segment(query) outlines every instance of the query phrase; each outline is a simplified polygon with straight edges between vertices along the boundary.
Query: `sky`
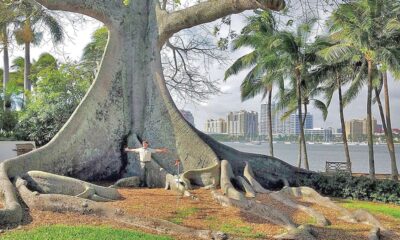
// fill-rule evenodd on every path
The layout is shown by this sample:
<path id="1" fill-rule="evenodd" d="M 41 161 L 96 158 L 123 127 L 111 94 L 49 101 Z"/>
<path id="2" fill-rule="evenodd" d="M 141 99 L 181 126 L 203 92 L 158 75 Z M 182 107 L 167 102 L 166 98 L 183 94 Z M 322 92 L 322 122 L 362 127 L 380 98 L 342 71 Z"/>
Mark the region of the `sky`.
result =
<path id="1" fill-rule="evenodd" d="M 207 101 L 200 103 L 193 103 L 180 101 L 176 101 L 179 108 L 191 111 L 195 119 L 195 124 L 198 129 L 204 130 L 204 125 L 207 119 L 212 118 L 225 118 L 229 111 L 250 110 L 259 112 L 262 101 L 260 96 L 245 102 L 241 102 L 240 95 L 240 85 L 242 80 L 246 74 L 246 70 L 236 76 L 229 78 L 226 82 L 222 81 L 225 71 L 229 66 L 220 64 L 216 62 L 209 67 L 209 76 L 218 81 L 222 93 L 212 97 Z M 40 54 L 44 52 L 49 52 L 57 57 L 61 62 L 67 59 L 74 60 L 79 60 L 85 45 L 90 42 L 90 37 L 94 30 L 101 26 L 101 23 L 86 17 L 83 23 L 78 21 L 66 20 L 63 23 L 67 33 L 67 37 L 61 45 L 54 47 L 50 40 L 39 46 L 33 46 L 31 55 L 33 59 L 37 59 Z M 336 93 L 330 107 L 327 120 L 323 121 L 322 114 L 317 110 L 311 107 L 310 110 L 314 117 L 314 127 L 329 127 L 340 128 L 339 109 L 337 95 Z M 395 81 L 390 76 L 389 81 L 389 90 L 391 99 L 392 121 L 393 128 L 400 128 L 400 81 Z M 365 87 L 359 96 L 350 104 L 345 108 L 345 119 L 366 118 L 366 98 L 367 92 Z M 232 19 L 232 25 L 234 29 L 239 29 L 245 25 L 245 19 L 243 15 L 234 15 Z M 227 49 L 229 58 L 233 61 L 250 51 L 249 49 L 232 52 Z M 19 56 L 23 56 L 23 47 L 14 47 L 11 50 L 11 59 Z M 378 108 L 375 104 L 373 108 L 375 118 L 381 123 Z M 2 58 L 0 58 L 0 66 L 3 66 Z"/>

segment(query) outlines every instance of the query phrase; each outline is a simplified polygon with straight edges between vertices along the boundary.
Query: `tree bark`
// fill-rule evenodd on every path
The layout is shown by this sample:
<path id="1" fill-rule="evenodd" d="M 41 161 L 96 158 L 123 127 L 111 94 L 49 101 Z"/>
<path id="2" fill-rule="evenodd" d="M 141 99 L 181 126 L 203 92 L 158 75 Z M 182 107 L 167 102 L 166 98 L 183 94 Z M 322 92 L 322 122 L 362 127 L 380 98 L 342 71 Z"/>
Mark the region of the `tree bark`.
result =
<path id="1" fill-rule="evenodd" d="M 299 152 L 300 154 L 302 150 L 305 151 L 306 151 L 306 146 L 303 146 L 305 137 L 304 134 L 303 120 L 302 111 L 302 100 L 301 83 L 302 79 L 301 78 L 301 74 L 299 69 L 297 68 L 295 69 L 296 79 L 296 91 L 297 97 L 298 111 L 299 131 Z M 301 164 L 301 153 L 300 155 L 298 164 Z M 307 157 L 307 153 L 303 153 L 305 157 L 306 155 Z M 307 166 L 305 162 L 305 166 L 307 170 L 308 164 Z"/>
<path id="2" fill-rule="evenodd" d="M 349 151 L 348 143 L 347 138 L 347 134 L 345 125 L 344 112 L 344 108 L 342 92 L 342 85 L 341 81 L 340 76 L 337 76 L 338 93 L 339 101 L 339 107 L 341 124 L 342 132 L 342 139 L 344 144 L 346 161 L 349 164 L 351 164 L 351 161 Z"/>
<path id="3" fill-rule="evenodd" d="M 304 161 L 304 165 L 306 170 L 309 170 L 309 166 L 307 150 L 306 139 L 304 133 L 304 128 L 307 115 L 308 112 L 307 107 L 307 103 L 304 103 L 304 116 L 302 124 L 303 138 L 303 147 Z"/>
<path id="4" fill-rule="evenodd" d="M 4 63 L 3 72 L 3 101 L 4 99 L 3 106 L 5 112 L 7 109 L 7 105 L 9 104 L 9 100 L 8 102 L 7 97 L 6 90 L 9 79 L 9 69 L 10 69 L 9 65 L 9 61 L 8 42 L 8 38 L 7 27 L 4 27 L 2 30 L 2 34 L 4 39 L 3 46 L 3 65 Z"/>
<path id="5" fill-rule="evenodd" d="M 225 159 L 230 162 L 235 174 L 243 172 L 246 160 L 253 165 L 255 176 L 264 184 L 271 182 L 271 178 L 284 178 L 294 183 L 298 176 L 311 173 L 291 166 L 276 158 L 253 154 L 242 153 L 220 144 L 194 128 L 186 122 L 172 100 L 165 83 L 161 65 L 160 51 L 163 44 L 159 26 L 163 24 L 158 15 L 160 7 L 158 0 L 132 0 L 129 6 L 120 5 L 115 3 L 120 1 L 37 0 L 42 4 L 54 10 L 66 10 L 87 13 L 104 20 L 110 31 L 109 38 L 98 75 L 82 101 L 59 133 L 45 146 L 29 153 L 6 161 L 0 164 L 0 192 L 11 205 L 4 210 L 0 209 L 0 223 L 8 216 L 14 216 L 12 220 L 19 218 L 21 209 L 9 178 L 15 177 L 31 170 L 35 170 L 70 176 L 85 180 L 115 179 L 124 176 L 140 175 L 140 167 L 135 155 L 126 155 L 123 149 L 127 144 L 131 147 L 140 147 L 140 141 L 146 139 L 155 147 L 168 147 L 169 153 L 161 156 L 154 154 L 153 159 L 169 173 L 175 174 L 174 159 L 181 159 L 182 171 L 200 169 L 216 165 L 220 160 Z M 159 187 L 164 186 L 165 180 L 158 167 L 153 167 L 148 179 L 150 185 Z M 224 7 L 216 3 L 217 8 Z M 226 16 L 232 12 L 225 11 Z M 215 15 L 208 20 L 214 20 Z M 191 15 L 195 19 L 199 16 Z M 213 0 L 209 2 L 217 3 Z"/>
<path id="6" fill-rule="evenodd" d="M 375 168 L 374 157 L 373 142 L 373 138 L 372 117 L 372 91 L 373 87 L 372 70 L 373 65 L 372 60 L 368 60 L 368 86 L 367 107 L 367 136 L 368 140 L 369 156 L 369 174 L 370 178 L 374 179 L 375 177 Z"/>
<path id="7" fill-rule="evenodd" d="M 269 148 L 270 156 L 274 156 L 273 136 L 272 128 L 272 88 L 268 90 L 268 116 L 269 122 L 268 126 L 269 140 Z"/>
<path id="8" fill-rule="evenodd" d="M 388 89 L 387 72 L 386 70 L 383 74 L 383 83 L 384 89 L 385 107 L 386 118 L 387 134 L 387 143 L 391 160 L 392 179 L 394 180 L 398 180 L 398 171 L 396 159 L 395 150 L 393 139 L 393 133 L 391 123 L 390 102 L 389 94 Z"/>
<path id="9" fill-rule="evenodd" d="M 158 16 L 161 24 L 159 25 L 160 39 L 163 42 L 175 33 L 187 28 L 216 20 L 229 14 L 239 13 L 251 9 L 261 8 L 265 10 L 269 9 L 276 10 L 282 10 L 285 6 L 285 1 L 281 0 L 267 0 L 263 1 L 251 0 L 208 0 L 188 8 L 168 14 L 166 11 L 160 9 Z"/>
<path id="10" fill-rule="evenodd" d="M 31 43 L 27 42 L 25 44 L 25 50 L 24 69 L 24 101 L 26 101 L 26 91 L 31 91 L 31 83 L 30 78 L 29 80 L 31 70 L 30 55 L 30 44 Z"/>

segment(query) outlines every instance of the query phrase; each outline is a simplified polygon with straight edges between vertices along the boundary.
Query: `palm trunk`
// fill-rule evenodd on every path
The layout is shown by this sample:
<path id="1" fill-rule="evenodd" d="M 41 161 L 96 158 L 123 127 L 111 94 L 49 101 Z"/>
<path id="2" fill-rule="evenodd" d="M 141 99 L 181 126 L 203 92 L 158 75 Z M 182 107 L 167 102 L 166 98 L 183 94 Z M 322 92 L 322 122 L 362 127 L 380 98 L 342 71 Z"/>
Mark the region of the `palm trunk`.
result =
<path id="1" fill-rule="evenodd" d="M 3 53 L 3 62 L 4 66 L 3 75 L 3 96 L 4 100 L 3 105 L 4 110 L 7 110 L 8 101 L 6 95 L 6 90 L 7 84 L 9 80 L 9 60 L 8 43 L 8 39 L 7 28 L 5 27 L 3 28 L 3 32 L 2 34 L 4 39 L 3 48 L 4 46 Z"/>
<path id="2" fill-rule="evenodd" d="M 299 160 L 298 164 L 300 168 L 301 164 L 301 156 L 302 148 L 304 152 L 305 151 L 306 151 L 306 147 L 304 146 L 305 147 L 302 146 L 304 142 L 305 137 L 304 134 L 304 130 L 302 122 L 303 122 L 302 117 L 302 103 L 301 84 L 301 74 L 299 70 L 297 68 L 296 71 L 296 78 L 297 82 L 296 87 L 297 100 L 298 106 L 298 111 L 299 131 Z M 303 156 L 307 156 L 307 153 L 305 152 Z M 305 165 L 306 169 L 307 169 L 308 165 Z"/>
<path id="3" fill-rule="evenodd" d="M 392 179 L 394 180 L 398 180 L 398 171 L 397 167 L 395 151 L 393 139 L 393 135 L 391 123 L 390 102 L 388 88 L 387 74 L 386 70 L 383 74 L 384 95 L 385 101 L 386 122 L 387 128 L 387 143 L 391 160 Z"/>
<path id="4" fill-rule="evenodd" d="M 377 88 L 376 87 L 374 88 L 375 92 L 376 99 L 378 106 L 380 115 L 385 136 L 387 137 L 387 130 L 386 119 L 382 103 L 381 101 L 379 92 Z"/>
<path id="5" fill-rule="evenodd" d="M 307 105 L 308 104 L 304 103 L 304 107 L 305 111 L 303 121 L 301 124 L 302 124 L 303 138 L 303 147 L 304 161 L 305 169 L 309 170 L 309 166 L 307 150 L 306 139 L 304 135 L 304 128 L 307 115 L 308 111 L 307 109 Z"/>
<path id="6" fill-rule="evenodd" d="M 268 116 L 269 122 L 268 126 L 269 130 L 269 151 L 271 156 L 274 156 L 273 138 L 272 127 L 272 87 L 269 91 L 268 89 Z"/>
<path id="7" fill-rule="evenodd" d="M 373 87 L 372 70 L 372 64 L 373 64 L 371 60 L 368 60 L 368 86 L 367 107 L 367 133 L 369 152 L 369 172 L 370 178 L 374 179 L 375 177 L 375 168 L 374 157 L 373 142 L 373 138 L 372 117 L 372 91 Z"/>
<path id="8" fill-rule="evenodd" d="M 346 161 L 349 165 L 351 162 L 347 138 L 346 130 L 345 126 L 344 113 L 343 104 L 342 87 L 341 80 L 339 76 L 337 76 L 338 91 L 339 99 L 339 104 L 340 116 L 342 132 L 342 139 L 344 144 Z"/>
<path id="9" fill-rule="evenodd" d="M 29 78 L 30 76 L 30 67 L 31 69 L 30 62 L 30 43 L 28 42 L 25 43 L 25 47 L 24 72 L 24 92 L 25 90 L 24 97 L 24 103 L 27 99 L 26 98 L 26 91 L 31 91 L 31 83 Z"/>

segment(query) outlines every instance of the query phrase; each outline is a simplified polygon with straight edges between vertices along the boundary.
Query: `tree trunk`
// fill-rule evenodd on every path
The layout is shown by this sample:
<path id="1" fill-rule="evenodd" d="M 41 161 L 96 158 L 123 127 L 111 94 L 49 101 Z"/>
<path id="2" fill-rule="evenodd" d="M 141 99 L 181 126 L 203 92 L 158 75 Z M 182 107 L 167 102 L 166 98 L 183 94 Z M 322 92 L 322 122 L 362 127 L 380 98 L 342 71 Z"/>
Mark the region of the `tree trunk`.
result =
<path id="1" fill-rule="evenodd" d="M 298 106 L 298 111 L 299 131 L 299 152 L 300 154 L 303 149 L 304 153 L 304 157 L 308 156 L 307 155 L 306 151 L 306 147 L 304 143 L 305 136 L 304 135 L 303 119 L 302 112 L 302 102 L 301 83 L 301 74 L 299 70 L 299 69 L 296 68 L 296 78 L 297 82 L 296 87 L 297 100 Z M 308 171 L 308 163 L 305 163 L 305 167 Z M 300 159 L 299 164 L 301 164 L 301 153 L 299 159 Z"/>
<path id="2" fill-rule="evenodd" d="M 387 73 L 386 70 L 383 74 L 383 83 L 384 89 L 385 107 L 386 116 L 387 136 L 387 143 L 391 160 L 392 178 L 394 180 L 398 180 L 398 172 L 396 160 L 395 149 L 393 139 L 393 135 L 391 123 L 390 102 L 389 94 L 388 89 Z"/>
<path id="3" fill-rule="evenodd" d="M 31 82 L 29 78 L 30 78 L 31 65 L 30 60 L 30 44 L 31 43 L 27 42 L 25 44 L 25 50 L 24 69 L 24 92 L 25 90 L 24 97 L 24 101 L 26 101 L 26 91 L 31 91 Z"/>
<path id="4" fill-rule="evenodd" d="M 169 18 L 173 16 L 180 17 L 178 12 L 168 17 L 161 10 L 157 0 L 131 0 L 129 5 L 125 6 L 119 1 L 86 2 L 75 0 L 58 1 L 54 0 L 36 0 L 50 9 L 79 12 L 97 19 L 105 23 L 110 32 L 107 46 L 98 75 L 82 101 L 59 133 L 46 145 L 39 149 L 0 164 L 0 192 L 8 201 L 6 210 L 0 209 L 0 223 L 11 216 L 13 221 L 20 218 L 21 208 L 16 197 L 15 191 L 9 179 L 31 170 L 35 170 L 70 176 L 85 180 L 113 179 L 140 174 L 140 166 L 136 155 L 131 154 L 127 155 L 124 151 L 125 146 L 139 147 L 141 140 L 147 139 L 153 147 L 168 147 L 169 154 L 153 154 L 153 159 L 169 173 L 176 174 L 175 159 L 181 159 L 181 171 L 200 169 L 212 166 L 224 159 L 229 160 L 235 174 L 242 174 L 247 160 L 254 168 L 254 174 L 262 184 L 269 184 L 271 177 L 285 179 L 292 183 L 296 182 L 299 176 L 308 175 L 312 173 L 294 167 L 276 158 L 254 154 L 242 153 L 219 143 L 198 131 L 186 122 L 175 105 L 167 89 L 161 66 L 160 49 L 175 26 L 179 32 L 186 24 L 201 24 L 205 15 L 210 14 L 210 7 L 203 7 L 208 4 L 217 3 L 218 10 L 225 9 L 218 14 L 213 11 L 206 20 L 213 21 L 220 17 L 249 9 L 258 8 L 259 1 L 235 0 L 235 5 L 219 4 L 229 0 L 210 1 L 198 4 L 201 18 L 191 14 L 192 21 L 182 20 L 181 25 L 168 24 Z M 164 185 L 166 180 L 159 167 L 154 167 L 148 171 L 148 185 L 160 187 Z M 210 184 L 199 181 L 201 185 Z M 269 1 L 275 4 L 280 1 Z M 188 12 L 181 12 L 184 16 Z"/>
<path id="5" fill-rule="evenodd" d="M 2 34 L 4 39 L 3 46 L 3 62 L 4 66 L 3 73 L 3 96 L 4 100 L 3 105 L 4 111 L 7 110 L 9 104 L 9 100 L 7 98 L 6 90 L 7 84 L 9 80 L 9 61 L 8 42 L 8 38 L 7 27 L 4 27 L 2 30 Z"/>
<path id="6" fill-rule="evenodd" d="M 268 116 L 269 122 L 268 126 L 269 140 L 269 148 L 270 156 L 274 156 L 273 138 L 272 121 L 272 88 L 268 90 Z"/>
<path id="7" fill-rule="evenodd" d="M 373 87 L 372 70 L 372 64 L 373 64 L 371 60 L 368 60 L 368 86 L 367 107 L 367 133 L 369 152 L 369 174 L 370 178 L 375 178 L 375 168 L 374 157 L 373 142 L 373 138 L 372 117 L 372 91 Z"/>
<path id="8" fill-rule="evenodd" d="M 349 151 L 348 143 L 347 138 L 347 134 L 345 125 L 344 112 L 343 102 L 342 89 L 342 85 L 341 80 L 339 76 L 337 76 L 338 93 L 339 97 L 339 104 L 340 116 L 342 132 L 342 139 L 344 144 L 346 161 L 349 164 L 351 164 L 351 161 Z"/>
<path id="9" fill-rule="evenodd" d="M 304 133 L 304 128 L 307 115 L 308 111 L 307 109 L 307 105 L 308 104 L 304 103 L 304 110 L 305 108 L 304 116 L 302 124 L 301 122 L 303 129 L 303 149 L 304 159 L 304 163 L 305 169 L 309 170 L 308 154 L 307 151 L 306 139 Z"/>

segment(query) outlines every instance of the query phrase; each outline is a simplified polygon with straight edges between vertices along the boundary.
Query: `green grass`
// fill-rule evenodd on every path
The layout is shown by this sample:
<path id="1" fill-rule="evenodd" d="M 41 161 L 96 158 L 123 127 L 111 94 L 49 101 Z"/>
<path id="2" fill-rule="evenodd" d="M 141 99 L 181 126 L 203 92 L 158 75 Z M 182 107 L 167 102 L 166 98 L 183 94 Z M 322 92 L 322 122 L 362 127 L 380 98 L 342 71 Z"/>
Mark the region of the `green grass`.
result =
<path id="1" fill-rule="evenodd" d="M 199 209 L 195 207 L 190 207 L 192 208 L 184 208 L 177 210 L 174 217 L 170 219 L 170 221 L 176 224 L 182 224 L 185 219 L 195 214 L 199 211 Z"/>
<path id="2" fill-rule="evenodd" d="M 217 231 L 221 231 L 226 233 L 230 235 L 235 235 L 241 238 L 260 238 L 264 239 L 266 238 L 265 234 L 257 232 L 252 228 L 254 227 L 244 225 L 245 223 L 239 220 L 227 219 L 226 220 L 228 221 L 220 221 L 216 218 L 212 216 L 209 216 L 205 219 L 208 223 L 208 225 L 210 229 Z"/>
<path id="3" fill-rule="evenodd" d="M 363 209 L 368 211 L 372 213 L 385 215 L 388 216 L 398 219 L 400 219 L 400 207 L 382 203 L 369 202 L 365 201 L 349 200 L 342 200 L 344 201 L 340 201 L 340 203 L 343 207 L 351 209 Z"/>
<path id="4" fill-rule="evenodd" d="M 0 236 L 0 240 L 122 240 L 120 239 L 127 240 L 173 240 L 170 237 L 153 235 L 129 230 L 124 230 L 116 229 L 109 227 L 76 226 L 53 225 L 53 226 L 40 227 L 32 230 L 24 231 L 17 231 L 4 234 Z"/>

